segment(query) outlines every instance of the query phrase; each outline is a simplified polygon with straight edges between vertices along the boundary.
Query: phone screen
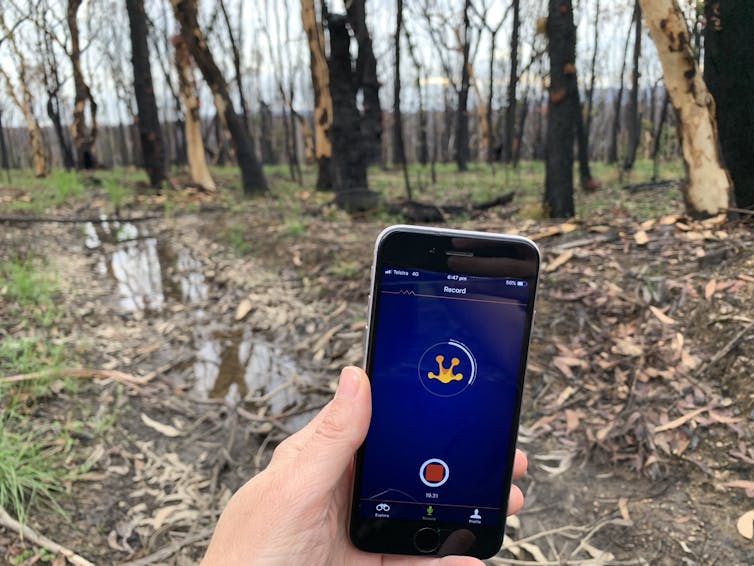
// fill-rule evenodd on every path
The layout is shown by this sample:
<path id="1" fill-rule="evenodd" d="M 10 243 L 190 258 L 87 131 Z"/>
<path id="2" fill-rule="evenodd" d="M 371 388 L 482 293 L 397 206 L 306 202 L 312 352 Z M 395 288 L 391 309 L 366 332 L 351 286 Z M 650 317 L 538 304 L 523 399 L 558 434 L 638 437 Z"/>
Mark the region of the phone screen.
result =
<path id="1" fill-rule="evenodd" d="M 362 453 L 355 511 L 363 518 L 394 519 L 467 525 L 501 525 L 508 487 L 504 484 L 518 417 L 518 399 L 528 331 L 529 302 L 533 297 L 534 278 L 475 276 L 467 273 L 424 270 L 381 264 L 375 275 L 372 352 L 369 369 L 372 384 L 373 416 Z"/>

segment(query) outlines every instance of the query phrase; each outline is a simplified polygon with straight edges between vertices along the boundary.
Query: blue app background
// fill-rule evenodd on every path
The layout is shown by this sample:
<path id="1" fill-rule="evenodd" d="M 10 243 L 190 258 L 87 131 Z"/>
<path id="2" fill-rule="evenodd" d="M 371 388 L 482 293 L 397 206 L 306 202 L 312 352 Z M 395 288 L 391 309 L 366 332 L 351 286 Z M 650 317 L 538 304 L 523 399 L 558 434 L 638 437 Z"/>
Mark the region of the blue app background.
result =
<path id="1" fill-rule="evenodd" d="M 366 517 L 374 516 L 377 503 L 388 502 L 391 517 L 414 519 L 427 518 L 427 506 L 433 506 L 430 515 L 440 521 L 465 522 L 476 509 L 485 524 L 497 524 L 517 390 L 517 380 L 526 314 L 527 289 L 498 278 L 468 277 L 465 282 L 449 281 L 446 273 L 412 270 L 410 276 L 396 275 L 383 275 L 377 307 L 372 376 L 373 415 L 363 454 L 359 511 Z M 430 487 L 421 481 L 420 470 L 423 463 L 436 457 L 447 464 L 448 480 L 440 487 Z M 448 375 L 464 377 L 447 382 L 427 378 L 427 373 L 439 374 L 438 354 L 443 356 L 443 366 L 448 371 L 455 356 L 458 363 Z M 447 292 L 446 286 L 467 289 L 464 295 Z"/>

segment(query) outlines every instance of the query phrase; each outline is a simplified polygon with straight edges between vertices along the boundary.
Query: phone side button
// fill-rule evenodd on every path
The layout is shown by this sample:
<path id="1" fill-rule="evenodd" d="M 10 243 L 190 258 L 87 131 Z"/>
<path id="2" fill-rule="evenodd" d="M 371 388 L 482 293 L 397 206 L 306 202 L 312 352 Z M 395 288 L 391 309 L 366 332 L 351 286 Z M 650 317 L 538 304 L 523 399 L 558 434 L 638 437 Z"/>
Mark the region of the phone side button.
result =
<path id="1" fill-rule="evenodd" d="M 440 537 L 438 531 L 432 528 L 420 528 L 414 535 L 413 541 L 415 547 L 419 552 L 426 553 L 434 552 L 439 547 Z"/>

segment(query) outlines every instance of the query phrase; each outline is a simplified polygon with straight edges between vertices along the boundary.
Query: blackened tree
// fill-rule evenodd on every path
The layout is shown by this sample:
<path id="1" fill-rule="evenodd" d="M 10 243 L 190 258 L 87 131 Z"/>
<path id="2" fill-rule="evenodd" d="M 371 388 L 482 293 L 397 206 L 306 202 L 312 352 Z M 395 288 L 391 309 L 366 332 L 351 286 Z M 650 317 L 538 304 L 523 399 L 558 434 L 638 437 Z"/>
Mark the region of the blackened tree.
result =
<path id="1" fill-rule="evenodd" d="M 160 187 L 166 177 L 164 148 L 156 101 L 153 86 L 147 38 L 148 33 L 147 22 L 144 5 L 144 0 L 125 0 L 129 19 L 132 51 L 131 58 L 133 67 L 134 89 L 138 112 L 138 124 L 144 167 L 149 177 L 151 186 L 155 188 Z"/>
<path id="2" fill-rule="evenodd" d="M 754 25 L 754 4 L 749 0 L 707 0 L 705 7 L 706 22 L 704 78 L 716 102 L 717 121 L 720 143 L 725 164 L 732 178 L 737 207 L 754 208 L 754 160 L 751 155 L 754 150 L 754 43 L 751 30 Z"/>
<path id="3" fill-rule="evenodd" d="M 546 28 L 550 62 L 549 111 L 547 131 L 546 152 L 546 171 L 544 205 L 545 214 L 553 218 L 560 218 L 573 216 L 575 212 L 573 194 L 573 158 L 574 134 L 579 108 L 575 61 L 576 35 L 571 0 L 549 0 L 549 8 Z"/>

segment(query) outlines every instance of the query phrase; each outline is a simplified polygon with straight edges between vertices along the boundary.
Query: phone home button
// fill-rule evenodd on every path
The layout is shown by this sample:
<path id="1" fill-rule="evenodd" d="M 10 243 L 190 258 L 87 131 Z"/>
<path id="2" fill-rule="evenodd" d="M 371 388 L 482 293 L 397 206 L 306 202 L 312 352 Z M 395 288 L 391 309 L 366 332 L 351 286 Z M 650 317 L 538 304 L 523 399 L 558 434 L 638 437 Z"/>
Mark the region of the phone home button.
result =
<path id="1" fill-rule="evenodd" d="M 417 550 L 424 553 L 430 553 L 436 550 L 439 546 L 440 538 L 438 531 L 432 528 L 422 528 L 415 533 L 413 541 Z"/>

